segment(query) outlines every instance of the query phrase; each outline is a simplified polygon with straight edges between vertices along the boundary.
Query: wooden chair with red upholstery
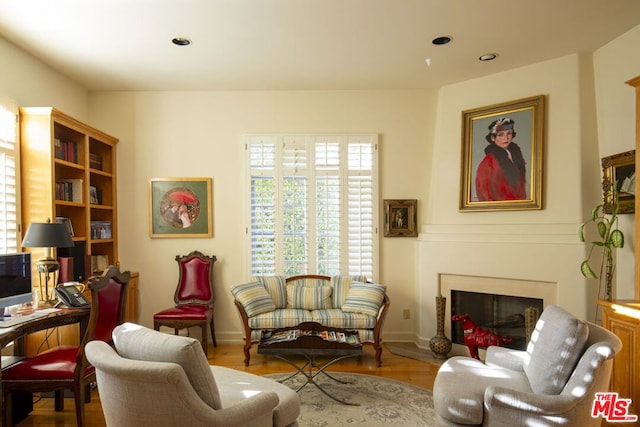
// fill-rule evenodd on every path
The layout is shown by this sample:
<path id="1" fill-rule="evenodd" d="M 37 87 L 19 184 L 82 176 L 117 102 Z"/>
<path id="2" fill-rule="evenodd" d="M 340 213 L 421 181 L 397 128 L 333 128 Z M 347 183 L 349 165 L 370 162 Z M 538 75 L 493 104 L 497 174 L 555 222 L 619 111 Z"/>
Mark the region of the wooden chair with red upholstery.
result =
<path id="1" fill-rule="evenodd" d="M 196 250 L 185 256 L 178 255 L 175 259 L 179 266 L 179 279 L 174 295 L 175 306 L 154 314 L 154 329 L 159 331 L 162 326 L 172 328 L 177 336 L 180 330 L 195 327 L 201 327 L 201 341 L 205 356 L 207 352 L 207 324 L 210 328 L 213 345 L 217 346 L 215 335 L 213 312 L 213 304 L 215 300 L 213 285 L 213 266 L 216 260 L 216 256 L 208 256 Z"/>
<path id="2" fill-rule="evenodd" d="M 32 357 L 28 357 L 4 370 L 1 377 L 3 426 L 11 426 L 11 392 L 19 390 L 33 392 L 54 392 L 55 401 L 54 406 L 56 411 L 64 411 L 64 391 L 69 388 L 74 395 L 77 425 L 81 427 L 85 425 L 84 414 L 84 403 L 90 400 L 89 384 L 96 381 L 95 370 L 86 359 L 84 350 L 87 342 L 94 340 L 99 340 L 112 344 L 112 330 L 124 321 L 127 289 L 130 278 L 130 272 L 120 272 L 116 266 L 109 266 L 102 275 L 93 277 L 88 280 L 88 286 L 91 291 L 91 309 L 87 329 L 79 345 L 61 345 L 42 352 Z"/>

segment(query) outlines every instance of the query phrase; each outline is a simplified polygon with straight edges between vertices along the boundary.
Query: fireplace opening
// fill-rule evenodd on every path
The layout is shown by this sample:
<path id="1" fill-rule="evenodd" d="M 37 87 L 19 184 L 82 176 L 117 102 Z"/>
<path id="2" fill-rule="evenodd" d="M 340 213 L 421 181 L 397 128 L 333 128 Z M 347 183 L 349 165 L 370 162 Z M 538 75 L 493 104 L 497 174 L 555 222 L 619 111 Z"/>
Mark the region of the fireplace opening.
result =
<path id="1" fill-rule="evenodd" d="M 531 333 L 539 316 L 543 309 L 543 299 L 515 296 L 500 295 L 474 292 L 451 290 L 451 315 L 468 314 L 470 319 L 478 326 L 483 329 L 487 329 L 493 333 L 512 339 L 510 343 L 503 344 L 504 347 L 520 350 L 525 350 Z M 464 345 L 464 334 L 462 323 L 451 320 L 451 328 L 452 342 Z"/>

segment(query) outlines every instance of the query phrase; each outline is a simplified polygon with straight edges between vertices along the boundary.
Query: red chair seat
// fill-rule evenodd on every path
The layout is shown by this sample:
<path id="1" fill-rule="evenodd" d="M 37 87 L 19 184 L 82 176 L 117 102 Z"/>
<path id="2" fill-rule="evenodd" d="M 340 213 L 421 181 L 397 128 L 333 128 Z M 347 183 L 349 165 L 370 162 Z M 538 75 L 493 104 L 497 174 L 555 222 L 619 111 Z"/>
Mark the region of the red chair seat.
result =
<path id="1" fill-rule="evenodd" d="M 181 305 L 170 308 L 154 314 L 154 320 L 176 320 L 178 319 L 183 320 L 206 321 L 208 318 L 209 306 L 190 304 L 192 305 Z"/>
<path id="2" fill-rule="evenodd" d="M 78 346 L 61 346 L 45 351 L 35 356 L 23 360 L 2 371 L 2 380 L 20 381 L 47 380 L 73 379 L 75 369 L 77 364 Z M 88 366 L 85 372 L 89 374 L 94 370 L 94 366 Z"/>

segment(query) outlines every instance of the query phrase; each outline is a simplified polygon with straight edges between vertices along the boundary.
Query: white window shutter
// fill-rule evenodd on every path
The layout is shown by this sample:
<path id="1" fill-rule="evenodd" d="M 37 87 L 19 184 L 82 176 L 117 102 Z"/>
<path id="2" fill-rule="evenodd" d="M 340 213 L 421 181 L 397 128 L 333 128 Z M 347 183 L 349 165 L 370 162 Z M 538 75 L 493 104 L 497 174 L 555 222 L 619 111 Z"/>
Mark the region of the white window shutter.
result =
<path id="1" fill-rule="evenodd" d="M 377 175 L 377 134 L 357 135 L 251 135 L 246 138 L 248 155 L 249 209 L 248 239 L 251 253 L 251 275 L 268 274 L 280 274 L 288 276 L 299 274 L 362 274 L 373 279 L 377 272 L 377 220 L 378 216 Z"/>
<path id="2" fill-rule="evenodd" d="M 15 253 L 20 252 L 20 233 L 19 226 L 20 222 L 19 201 L 19 149 L 18 144 L 17 107 L 12 101 L 0 100 L 0 253 Z"/>

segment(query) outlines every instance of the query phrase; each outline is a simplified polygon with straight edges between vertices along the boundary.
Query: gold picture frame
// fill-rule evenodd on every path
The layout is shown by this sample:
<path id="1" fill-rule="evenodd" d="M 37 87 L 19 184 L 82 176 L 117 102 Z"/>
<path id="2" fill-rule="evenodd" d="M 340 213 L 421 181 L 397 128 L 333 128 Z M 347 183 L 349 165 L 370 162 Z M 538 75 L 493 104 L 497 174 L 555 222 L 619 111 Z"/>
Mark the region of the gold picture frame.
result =
<path id="1" fill-rule="evenodd" d="M 384 237 L 415 237 L 418 235 L 417 230 L 417 199 L 405 199 L 403 200 L 384 200 Z"/>
<path id="2" fill-rule="evenodd" d="M 150 234 L 151 238 L 190 237 L 213 237 L 212 178 L 151 178 L 149 188 L 150 214 Z"/>
<path id="3" fill-rule="evenodd" d="M 601 162 L 603 174 L 602 186 L 603 190 L 603 209 L 605 213 L 612 214 L 613 210 L 613 186 L 615 182 L 618 198 L 618 214 L 630 214 L 635 212 L 635 150 L 629 151 L 602 158 Z"/>
<path id="4" fill-rule="evenodd" d="M 462 111 L 462 122 L 461 186 L 460 191 L 459 210 L 463 212 L 476 211 L 527 210 L 542 209 L 543 153 L 545 105 L 545 95 L 538 95 L 533 97 Z M 510 128 L 512 135 L 506 143 L 503 135 L 507 135 Z"/>

